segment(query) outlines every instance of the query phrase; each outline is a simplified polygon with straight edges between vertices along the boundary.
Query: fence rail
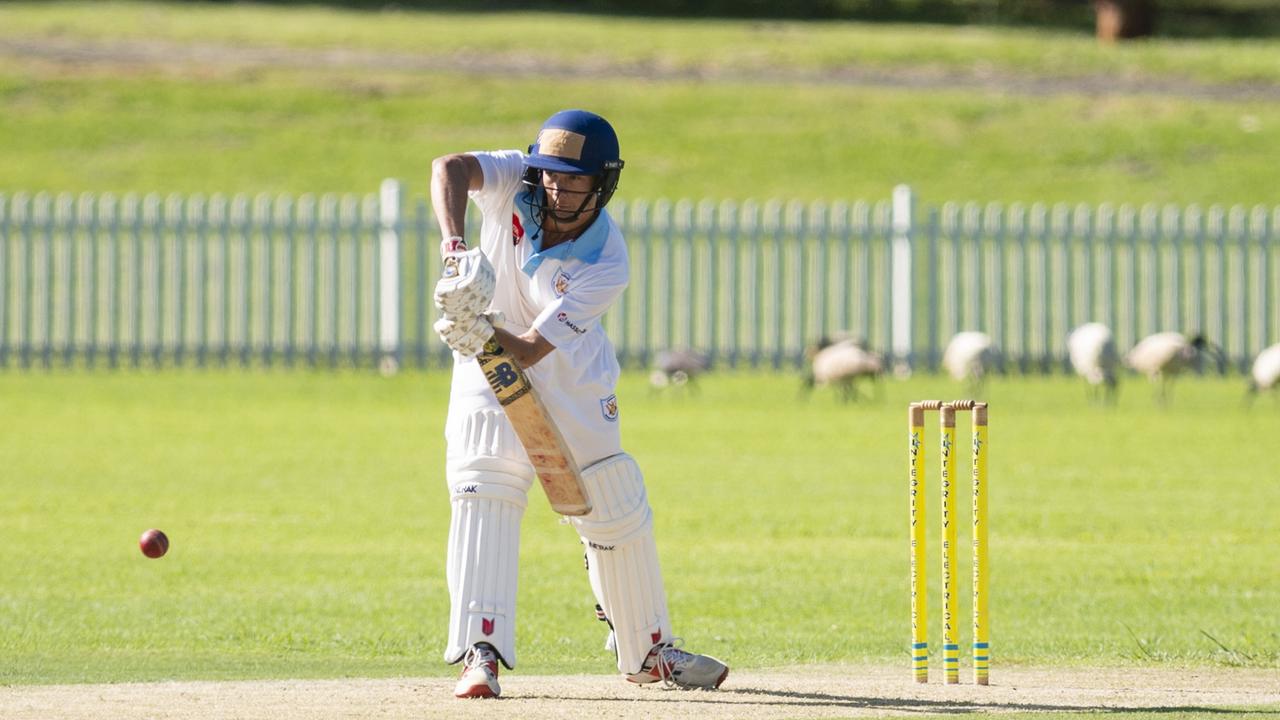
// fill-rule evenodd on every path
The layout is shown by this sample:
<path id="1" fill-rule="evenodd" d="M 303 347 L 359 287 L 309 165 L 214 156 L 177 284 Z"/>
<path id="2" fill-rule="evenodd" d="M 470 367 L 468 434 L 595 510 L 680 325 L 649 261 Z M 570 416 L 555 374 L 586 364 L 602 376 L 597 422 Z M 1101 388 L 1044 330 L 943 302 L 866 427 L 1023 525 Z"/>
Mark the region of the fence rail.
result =
<path id="1" fill-rule="evenodd" d="M 1280 208 L 958 204 L 913 208 L 907 194 L 897 201 L 839 203 L 615 201 L 610 209 L 628 236 L 633 284 L 604 320 L 624 364 L 643 365 L 663 347 L 695 348 L 730 366 L 779 367 L 801 364 L 805 347 L 824 334 L 855 333 L 895 361 L 935 370 L 947 338 L 961 330 L 987 331 L 1015 368 L 1048 372 L 1066 364 L 1066 334 L 1082 322 L 1101 321 L 1112 327 L 1122 351 L 1148 333 L 1169 329 L 1202 334 L 1222 346 L 1234 366 L 1243 370 L 1259 350 L 1280 340 L 1280 265 L 1275 234 Z M 438 232 L 425 197 L 401 199 L 397 183 L 388 181 L 380 194 L 271 197 L 0 194 L 0 367 L 41 365 L 294 364 L 366 366 L 381 362 L 425 367 L 446 364 L 448 353 L 431 331 L 430 286 L 439 273 Z"/>

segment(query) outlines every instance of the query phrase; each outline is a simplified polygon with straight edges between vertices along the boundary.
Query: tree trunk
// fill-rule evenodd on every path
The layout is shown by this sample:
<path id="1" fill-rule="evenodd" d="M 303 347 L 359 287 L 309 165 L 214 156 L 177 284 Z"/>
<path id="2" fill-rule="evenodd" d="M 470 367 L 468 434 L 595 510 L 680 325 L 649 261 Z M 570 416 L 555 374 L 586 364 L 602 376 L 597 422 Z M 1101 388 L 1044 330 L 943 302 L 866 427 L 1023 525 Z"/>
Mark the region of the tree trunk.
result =
<path id="1" fill-rule="evenodd" d="M 1155 0 L 1094 0 L 1096 19 L 1096 34 L 1099 41 L 1112 42 L 1116 40 L 1150 36 L 1154 28 Z"/>

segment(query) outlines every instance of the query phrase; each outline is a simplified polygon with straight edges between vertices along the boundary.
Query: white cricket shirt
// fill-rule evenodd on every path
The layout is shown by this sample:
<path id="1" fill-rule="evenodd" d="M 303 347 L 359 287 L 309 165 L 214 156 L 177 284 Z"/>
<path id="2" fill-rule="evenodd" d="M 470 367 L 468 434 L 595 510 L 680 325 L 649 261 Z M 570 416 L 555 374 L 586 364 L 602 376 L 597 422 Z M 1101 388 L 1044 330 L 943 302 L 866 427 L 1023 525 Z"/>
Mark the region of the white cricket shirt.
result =
<path id="1" fill-rule="evenodd" d="M 623 236 L 605 209 L 580 237 L 542 252 L 540 230 L 524 200 L 528 191 L 522 183 L 524 153 L 513 150 L 473 153 L 484 172 L 483 189 L 469 194 L 482 213 L 480 248 L 495 268 L 497 287 L 491 308 L 504 312 L 507 330 L 517 335 L 532 328 L 557 348 L 526 371 L 580 468 L 621 451 L 618 407 L 615 389 L 620 371 L 615 352 L 601 325 L 601 318 L 624 290 L 629 280 L 628 254 Z M 501 409 L 476 361 L 456 355 L 446 436 L 451 438 L 465 416 L 479 409 Z"/>

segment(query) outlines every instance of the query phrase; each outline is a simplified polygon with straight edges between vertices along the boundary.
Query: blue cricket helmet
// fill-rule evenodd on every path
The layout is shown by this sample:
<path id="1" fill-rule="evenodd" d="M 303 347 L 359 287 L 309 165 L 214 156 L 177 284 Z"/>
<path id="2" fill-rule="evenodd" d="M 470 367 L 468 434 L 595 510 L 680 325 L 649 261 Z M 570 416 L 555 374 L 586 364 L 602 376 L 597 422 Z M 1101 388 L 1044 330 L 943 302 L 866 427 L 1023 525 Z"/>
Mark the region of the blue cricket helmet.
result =
<path id="1" fill-rule="evenodd" d="M 598 197 L 597 208 L 603 208 L 614 193 L 624 164 L 619 155 L 619 143 L 616 133 L 608 121 L 596 114 L 585 110 L 571 109 L 553 114 L 543 125 L 523 162 L 526 169 L 525 184 L 535 186 L 540 185 L 539 171 L 545 171 L 595 176 L 597 180 L 593 191 Z"/>

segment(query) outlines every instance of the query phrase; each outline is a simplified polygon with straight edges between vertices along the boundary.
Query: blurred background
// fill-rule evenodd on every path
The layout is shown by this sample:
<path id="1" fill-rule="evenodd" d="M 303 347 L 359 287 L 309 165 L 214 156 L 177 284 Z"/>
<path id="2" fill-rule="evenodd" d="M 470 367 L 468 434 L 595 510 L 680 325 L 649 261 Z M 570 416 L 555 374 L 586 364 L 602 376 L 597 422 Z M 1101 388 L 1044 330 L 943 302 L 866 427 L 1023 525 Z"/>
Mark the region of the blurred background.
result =
<path id="1" fill-rule="evenodd" d="M 391 367 L 441 365 L 448 357 L 430 331 L 426 289 L 436 274 L 436 230 L 425 196 L 430 158 L 450 151 L 527 146 L 542 119 L 561 107 L 586 106 L 614 120 L 628 163 L 612 211 L 627 231 L 635 266 L 633 288 L 606 321 L 627 366 L 651 366 L 663 350 L 696 350 L 710 365 L 799 367 L 823 338 L 853 337 L 898 370 L 939 369 L 946 343 L 960 331 L 982 331 L 1000 353 L 1002 369 L 1068 369 L 1067 334 L 1087 321 L 1106 324 L 1122 352 L 1160 330 L 1205 337 L 1238 372 L 1280 337 L 1272 148 L 1280 119 L 1280 56 L 1271 37 L 1280 9 L 1256 0 L 1000 1 L 951 0 L 766 3 L 627 3 L 285 3 L 11 2 L 0 4 L 0 362 L 7 364 L 311 363 Z"/>

